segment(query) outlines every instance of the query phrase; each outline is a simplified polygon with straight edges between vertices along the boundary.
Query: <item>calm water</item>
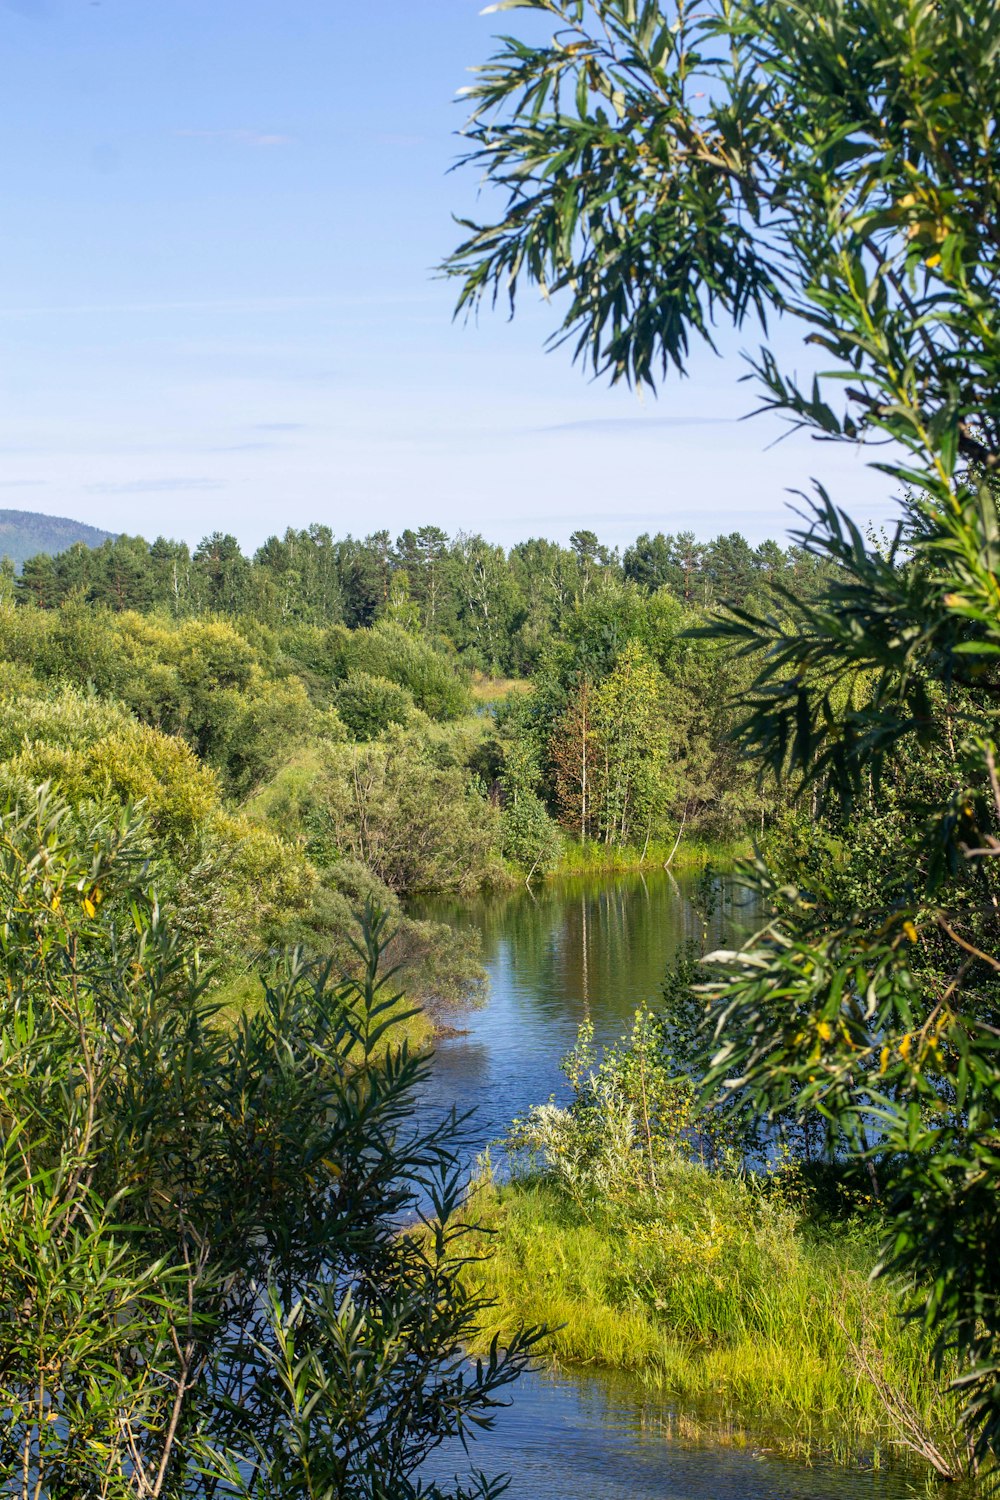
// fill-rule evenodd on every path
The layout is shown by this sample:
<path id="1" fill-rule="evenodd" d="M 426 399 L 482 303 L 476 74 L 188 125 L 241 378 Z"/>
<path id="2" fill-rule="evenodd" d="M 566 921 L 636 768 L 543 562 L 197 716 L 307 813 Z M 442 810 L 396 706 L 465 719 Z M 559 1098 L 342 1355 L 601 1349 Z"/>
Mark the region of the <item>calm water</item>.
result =
<path id="1" fill-rule="evenodd" d="M 662 1402 L 643 1401 L 624 1379 L 609 1380 L 585 1371 L 571 1374 L 539 1373 L 520 1380 L 512 1404 L 501 1414 L 494 1430 L 471 1445 L 472 1465 L 490 1475 L 507 1472 L 513 1478 L 505 1500 L 684 1500 L 898 1500 L 912 1493 L 897 1475 L 805 1466 L 753 1449 L 707 1445 L 685 1435 Z M 458 1447 L 436 1455 L 427 1475 L 443 1482 L 468 1475 L 470 1464 Z"/>
<path id="2" fill-rule="evenodd" d="M 422 902 L 414 913 L 480 931 L 490 986 L 486 1005 L 448 1017 L 463 1034 L 438 1041 L 431 1106 L 475 1109 L 474 1133 L 480 1147 L 504 1134 L 512 1118 L 553 1095 L 561 1102 L 569 1093 L 559 1065 L 585 1019 L 592 1022 L 598 1043 L 614 1040 L 629 1029 L 637 1006 L 657 1003 L 666 965 L 686 940 L 717 942 L 728 936 L 735 926 L 750 924 L 752 913 L 729 883 L 719 887 L 717 910 L 706 926 L 691 901 L 693 883 L 659 872 L 602 879 L 565 880 L 540 889 L 463 903 L 439 898 Z"/>
<path id="3" fill-rule="evenodd" d="M 439 899 L 420 903 L 419 914 L 480 930 L 491 989 L 486 1004 L 451 1018 L 463 1033 L 438 1042 L 432 1087 L 423 1106 L 430 1112 L 473 1109 L 476 1150 L 501 1136 L 512 1118 L 534 1103 L 569 1093 L 558 1064 L 575 1040 L 579 1024 L 589 1018 L 599 1042 L 617 1039 L 629 1026 L 638 1005 L 656 1003 L 666 965 L 688 937 L 713 944 L 752 924 L 753 913 L 738 890 L 726 885 L 707 930 L 691 900 L 694 883 L 660 874 L 566 881 L 535 891 L 463 904 Z M 513 1474 L 508 1500 L 834 1500 L 893 1500 L 911 1492 L 899 1476 L 809 1468 L 746 1449 L 699 1445 L 690 1435 L 680 1436 L 671 1408 L 626 1378 L 578 1371 L 566 1373 L 541 1372 L 524 1379 L 493 1430 L 474 1443 L 467 1458 L 458 1444 L 435 1455 L 428 1477 L 448 1478 L 475 1469 Z"/>

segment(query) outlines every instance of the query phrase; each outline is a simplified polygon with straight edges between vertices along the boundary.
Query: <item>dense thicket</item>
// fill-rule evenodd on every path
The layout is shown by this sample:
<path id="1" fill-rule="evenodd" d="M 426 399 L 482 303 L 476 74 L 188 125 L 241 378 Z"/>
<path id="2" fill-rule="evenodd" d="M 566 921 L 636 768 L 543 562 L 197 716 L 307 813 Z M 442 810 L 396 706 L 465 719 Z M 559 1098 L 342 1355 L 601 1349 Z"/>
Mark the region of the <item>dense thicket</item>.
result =
<path id="1" fill-rule="evenodd" d="M 490 1425 L 498 1393 L 523 1369 L 534 1335 L 519 1335 L 470 1370 L 464 1346 L 483 1310 L 458 1275 L 469 1263 L 460 1169 L 465 1143 L 455 1117 L 423 1129 L 412 1116 L 429 1064 L 399 1040 L 400 1001 L 383 974 L 384 920 L 369 913 L 356 979 L 339 981 L 337 967 L 290 955 L 237 1019 L 211 1003 L 195 948 L 157 886 L 142 825 L 125 815 L 86 817 L 43 790 L 0 814 L 0 1115 L 2 1126 L 0 1329 L 0 1495 L 138 1500 L 224 1500 L 394 1500 L 498 1496 L 500 1483 L 425 1487 L 416 1475 L 423 1458 L 444 1438 Z M 400 1225 L 432 1204 L 436 1222 L 424 1237 L 400 1234 Z"/>

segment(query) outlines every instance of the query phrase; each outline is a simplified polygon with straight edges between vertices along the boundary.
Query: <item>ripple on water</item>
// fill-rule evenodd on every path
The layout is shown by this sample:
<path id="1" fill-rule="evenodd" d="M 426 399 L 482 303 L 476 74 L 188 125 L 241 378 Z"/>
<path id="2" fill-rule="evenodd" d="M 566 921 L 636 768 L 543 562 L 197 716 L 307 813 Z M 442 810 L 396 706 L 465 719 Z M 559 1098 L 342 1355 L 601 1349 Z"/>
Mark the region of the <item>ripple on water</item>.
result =
<path id="1" fill-rule="evenodd" d="M 426 1477 L 445 1481 L 479 1468 L 490 1475 L 506 1472 L 513 1476 L 506 1500 L 683 1500 L 861 1500 L 898 1500 L 912 1492 L 900 1474 L 812 1467 L 750 1448 L 699 1443 L 679 1438 L 667 1412 L 632 1392 L 627 1381 L 579 1372 L 558 1375 L 546 1372 L 528 1375 L 518 1383 L 512 1404 L 499 1414 L 495 1429 L 471 1445 L 468 1458 L 457 1442 L 439 1450 L 426 1467 Z"/>

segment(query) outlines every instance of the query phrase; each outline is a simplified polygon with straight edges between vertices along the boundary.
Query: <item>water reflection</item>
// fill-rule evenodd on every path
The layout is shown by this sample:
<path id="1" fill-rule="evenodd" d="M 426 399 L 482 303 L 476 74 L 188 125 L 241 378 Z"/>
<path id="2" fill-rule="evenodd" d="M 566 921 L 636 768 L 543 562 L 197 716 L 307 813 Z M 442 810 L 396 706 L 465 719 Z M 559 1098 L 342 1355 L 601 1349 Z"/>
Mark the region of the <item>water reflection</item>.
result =
<path id="1" fill-rule="evenodd" d="M 731 936 L 733 925 L 750 924 L 752 914 L 743 892 L 728 881 L 721 882 L 716 910 L 707 923 L 693 901 L 695 882 L 660 872 L 601 880 L 575 879 L 469 903 L 439 899 L 422 902 L 415 914 L 479 929 L 490 986 L 486 1006 L 452 1018 L 464 1034 L 440 1039 L 428 1107 L 436 1111 L 456 1104 L 460 1111 L 476 1109 L 475 1144 L 477 1150 L 504 1133 L 512 1118 L 553 1095 L 560 1101 L 568 1093 L 558 1065 L 584 1020 L 592 1021 L 598 1043 L 615 1040 L 628 1029 L 637 1006 L 657 1003 L 667 964 L 688 939 L 713 945 Z"/>
<path id="2" fill-rule="evenodd" d="M 660 873 L 600 880 L 570 880 L 509 896 L 464 903 L 439 899 L 421 903 L 417 914 L 479 929 L 491 987 L 485 1006 L 452 1018 L 465 1034 L 440 1039 L 424 1110 L 434 1116 L 453 1106 L 474 1111 L 473 1149 L 480 1150 L 532 1104 L 569 1093 L 558 1066 L 584 1019 L 592 1020 L 598 1043 L 615 1040 L 628 1029 L 637 1006 L 657 1003 L 666 966 L 688 938 L 712 947 L 751 927 L 757 912 L 731 882 L 721 881 L 715 913 L 706 924 L 693 900 L 696 882 Z M 911 1492 L 900 1475 L 826 1470 L 792 1463 L 761 1452 L 694 1439 L 663 1399 L 651 1396 L 634 1379 L 576 1371 L 535 1373 L 517 1384 L 512 1405 L 500 1414 L 495 1430 L 472 1444 L 468 1457 L 457 1443 L 434 1454 L 426 1476 L 443 1480 L 478 1469 L 514 1475 L 508 1500 L 831 1500 L 894 1500 Z"/>
<path id="3" fill-rule="evenodd" d="M 637 1395 L 631 1381 L 578 1371 L 570 1376 L 538 1372 L 519 1381 L 513 1403 L 499 1415 L 495 1430 L 471 1446 L 473 1466 L 491 1474 L 506 1472 L 512 1477 L 506 1500 L 752 1500 L 898 1500 L 912 1492 L 900 1474 L 812 1467 L 779 1458 L 758 1448 L 711 1444 L 691 1433 L 688 1425 L 661 1402 Z M 438 1451 L 426 1468 L 426 1477 L 444 1482 L 469 1473 L 471 1463 L 457 1443 Z"/>

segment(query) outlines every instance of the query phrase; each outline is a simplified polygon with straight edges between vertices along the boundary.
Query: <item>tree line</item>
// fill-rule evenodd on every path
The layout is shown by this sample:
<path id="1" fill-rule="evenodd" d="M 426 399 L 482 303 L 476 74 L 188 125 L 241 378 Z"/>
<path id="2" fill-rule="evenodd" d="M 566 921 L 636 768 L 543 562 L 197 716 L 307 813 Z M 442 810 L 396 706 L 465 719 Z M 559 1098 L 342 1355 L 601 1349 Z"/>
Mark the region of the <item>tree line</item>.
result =
<path id="1" fill-rule="evenodd" d="M 153 731 L 181 739 L 219 780 L 222 796 L 267 807 L 293 779 L 290 762 L 312 754 L 315 775 L 297 777 L 296 808 L 281 814 L 331 862 L 351 848 L 372 868 L 373 850 L 406 849 L 387 883 L 400 892 L 462 880 L 466 885 L 501 879 L 504 864 L 542 873 L 558 864 L 568 843 L 644 854 L 685 831 L 729 839 L 764 824 L 776 803 L 761 797 L 732 747 L 733 697 L 750 681 L 749 670 L 694 633 L 713 615 L 712 606 L 686 600 L 683 570 L 671 582 L 638 581 L 607 553 L 591 567 L 578 549 L 544 545 L 575 570 L 573 596 L 560 596 L 536 637 L 524 678 L 502 684 L 494 703 L 474 670 L 484 658 L 475 639 L 464 651 L 447 634 L 425 630 L 412 597 L 401 608 L 401 565 L 388 585 L 385 607 L 366 625 L 231 612 L 177 613 L 161 601 L 145 611 L 124 607 L 128 596 L 77 586 L 42 606 L 29 568 L 0 614 L 0 662 L 22 702 L 69 689 L 112 701 Z M 731 537 L 700 549 L 703 560 L 738 554 L 758 581 L 751 598 L 776 601 L 788 588 L 761 559 L 781 559 L 784 576 L 814 588 L 817 576 L 780 548 L 729 547 Z M 138 556 L 140 544 L 125 538 L 87 555 L 83 548 L 39 561 L 58 579 L 85 563 L 99 581 L 120 555 Z M 526 616 L 501 626 L 486 612 L 507 663 L 517 658 L 526 641 Z M 402 816 L 403 802 L 389 795 L 387 779 L 410 785 L 408 819 L 373 836 L 390 805 Z M 439 584 L 435 607 L 439 622 L 455 610 L 456 592 Z M 310 613 L 321 617 L 330 593 L 320 586 L 302 596 Z M 334 803 L 339 807 L 337 847 L 321 825 Z M 453 779 L 446 798 L 432 809 L 428 797 L 446 774 Z M 305 551 L 317 567 L 326 543 L 312 541 Z M 247 578 L 265 577 L 266 564 L 246 562 Z M 338 783 L 352 787 L 351 798 L 331 792 L 334 764 Z M 437 850 L 415 833 L 436 827 Z M 189 564 L 192 574 L 206 561 L 200 548 Z M 319 787 L 332 802 L 319 808 Z M 477 803 L 478 819 L 461 815 Z"/>
<path id="2" fill-rule="evenodd" d="M 328 526 L 317 525 L 272 536 L 249 557 L 232 535 L 214 532 L 191 550 L 185 542 L 122 535 L 93 548 L 79 543 L 58 554 L 30 557 L 12 586 L 18 599 L 49 610 L 75 598 L 116 611 L 163 612 L 177 618 L 214 614 L 249 618 L 270 627 L 298 623 L 364 628 L 384 618 L 448 641 L 473 666 L 490 673 L 529 674 L 577 602 L 604 583 L 631 583 L 648 595 L 664 588 L 687 606 L 709 608 L 729 598 L 756 597 L 779 585 L 801 592 L 815 587 L 820 569 L 808 550 L 766 541 L 754 547 L 738 532 L 699 542 L 691 532 L 643 534 L 621 552 L 601 544 L 593 530 L 574 531 L 568 546 L 535 537 L 506 550 L 474 534 L 449 535 L 432 524 L 405 530 L 394 541 L 385 529 L 363 538 L 336 538 Z"/>

